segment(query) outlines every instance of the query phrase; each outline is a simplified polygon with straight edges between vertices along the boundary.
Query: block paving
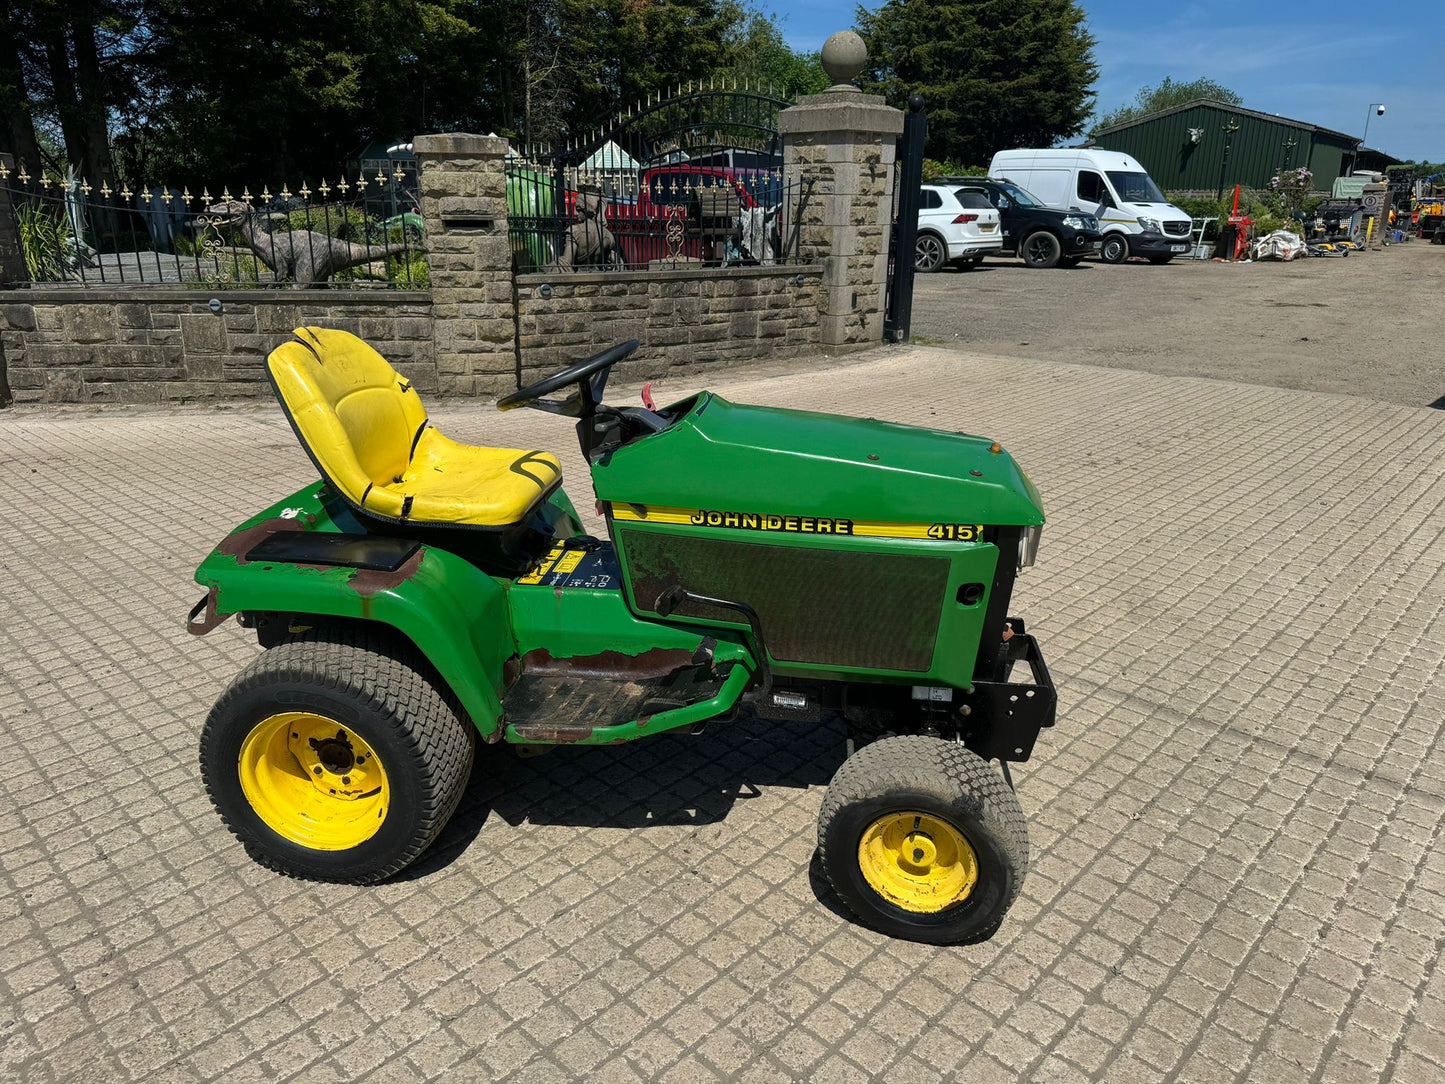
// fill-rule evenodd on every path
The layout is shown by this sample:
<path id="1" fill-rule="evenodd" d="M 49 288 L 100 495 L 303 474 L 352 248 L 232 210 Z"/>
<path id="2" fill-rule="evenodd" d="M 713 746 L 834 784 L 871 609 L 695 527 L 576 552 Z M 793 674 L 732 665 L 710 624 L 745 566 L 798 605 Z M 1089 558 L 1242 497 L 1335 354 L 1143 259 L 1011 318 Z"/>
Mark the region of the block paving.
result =
<path id="1" fill-rule="evenodd" d="M 198 780 L 195 739 L 210 704 L 257 647 L 233 624 L 198 639 L 183 631 L 195 564 L 233 524 L 312 479 L 311 468 L 276 409 L 85 412 L 30 408 L 0 414 L 3 598 L 0 614 L 0 1075 L 14 1081 L 370 1080 L 659 1081 L 1439 1081 L 1445 1056 L 1445 860 L 1442 855 L 1445 616 L 1445 415 L 1362 399 L 923 349 L 828 365 L 799 363 L 710 381 L 730 398 L 962 429 L 1003 440 L 1041 488 L 1049 515 L 1038 566 L 1022 576 L 1014 604 L 1040 638 L 1060 691 L 1060 721 L 1014 775 L 1033 838 L 1031 870 L 1017 905 L 993 941 L 942 949 L 890 940 L 853 924 L 826 886 L 814 859 L 816 809 L 845 751 L 841 727 L 746 722 L 598 750 L 564 749 L 530 761 L 484 748 L 462 807 L 437 846 L 396 882 L 362 889 L 282 879 L 251 863 L 214 815 Z M 457 439 L 564 450 L 573 498 L 592 506 L 570 424 L 538 413 L 442 403 L 433 417 Z"/>

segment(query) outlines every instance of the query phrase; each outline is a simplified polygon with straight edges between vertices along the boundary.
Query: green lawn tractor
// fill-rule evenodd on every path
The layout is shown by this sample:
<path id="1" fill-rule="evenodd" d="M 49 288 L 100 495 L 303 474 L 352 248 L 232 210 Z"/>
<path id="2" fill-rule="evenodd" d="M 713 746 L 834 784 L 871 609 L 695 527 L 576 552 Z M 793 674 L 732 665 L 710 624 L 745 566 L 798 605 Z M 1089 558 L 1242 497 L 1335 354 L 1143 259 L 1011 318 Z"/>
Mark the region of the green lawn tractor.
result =
<path id="1" fill-rule="evenodd" d="M 225 690 L 204 724 L 199 761 L 205 785 L 225 823 L 259 862 L 286 875 L 363 884 L 393 876 L 427 849 L 460 801 L 478 744 L 509 743 L 533 753 L 561 744 L 598 745 L 725 725 L 743 713 L 780 727 L 845 723 L 849 754 L 830 783 L 819 819 L 819 861 L 837 894 L 865 923 L 895 936 L 934 943 L 984 939 L 996 929 L 1020 890 L 1028 864 L 1027 828 L 1006 765 L 1029 758 L 1040 728 L 1054 724 L 1056 696 L 1036 643 L 1008 608 L 1017 570 L 1033 562 L 1044 518 L 1035 487 L 999 444 L 968 435 L 801 411 L 737 405 L 707 391 L 665 407 L 603 405 L 608 370 L 638 345 L 618 345 L 499 400 L 501 410 L 527 406 L 574 420 L 608 538 L 586 535 L 561 485 L 561 464 L 549 453 L 458 444 L 432 426 L 413 386 L 368 345 L 344 331 L 305 327 L 268 358 L 269 380 L 320 479 L 239 526 L 202 562 L 195 577 L 207 591 L 188 618 L 192 632 L 205 633 L 233 614 L 265 649 Z"/>

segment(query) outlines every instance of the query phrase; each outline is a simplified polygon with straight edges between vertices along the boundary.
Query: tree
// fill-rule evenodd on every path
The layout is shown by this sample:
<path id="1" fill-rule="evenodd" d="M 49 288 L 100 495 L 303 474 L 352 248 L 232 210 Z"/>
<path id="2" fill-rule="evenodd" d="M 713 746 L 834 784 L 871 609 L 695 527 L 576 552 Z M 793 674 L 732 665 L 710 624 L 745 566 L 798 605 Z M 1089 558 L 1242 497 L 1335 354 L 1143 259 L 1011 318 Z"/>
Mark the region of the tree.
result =
<path id="1" fill-rule="evenodd" d="M 343 162 L 371 139 L 403 140 L 423 131 L 492 131 L 522 141 L 554 142 L 605 124 L 618 110 L 687 82 L 726 73 L 775 84 L 788 95 L 815 89 L 824 78 L 816 57 L 800 57 L 787 47 L 772 20 L 744 6 L 749 0 L 305 0 L 253 0 L 227 5 L 208 0 L 0 0 L 0 149 L 18 156 L 32 174 L 65 158 L 92 184 L 171 185 L 191 188 L 332 181 Z"/>
<path id="2" fill-rule="evenodd" d="M 1093 58 L 1094 39 L 1084 26 L 1084 13 L 1073 0 L 889 0 L 874 13 L 860 7 L 857 12 L 858 29 L 869 50 L 869 65 L 864 74 L 865 88 L 882 92 L 891 103 L 902 108 L 911 94 L 923 94 L 929 115 L 928 154 L 933 158 L 985 164 L 996 149 L 1047 145 L 1080 132 L 1093 106 L 1092 86 L 1099 72 Z"/>
<path id="3" fill-rule="evenodd" d="M 68 165 L 95 184 L 116 180 L 110 155 L 109 126 L 113 104 L 131 93 L 131 69 L 128 61 L 142 36 L 135 33 L 142 0 L 12 0 L 4 5 L 4 28 L 12 37 L 0 62 L 0 98 L 8 99 L 17 89 L 25 94 L 25 107 L 12 115 L 7 99 L 9 142 L 23 158 L 35 152 L 46 158 L 36 137 L 35 124 L 50 133 L 59 131 Z M 13 48 L 21 77 L 16 80 L 9 50 Z"/>
<path id="4" fill-rule="evenodd" d="M 656 93 L 666 94 L 679 84 L 714 76 L 726 67 L 727 53 L 724 40 L 739 9 L 723 0 L 562 0 L 566 9 L 566 53 L 576 81 L 569 130 L 572 134 L 606 123 L 617 111 Z"/>
<path id="5" fill-rule="evenodd" d="M 724 44 L 728 55 L 727 75 L 743 84 L 770 86 L 782 97 L 788 99 L 825 90 L 831 82 L 822 67 L 820 53 L 796 53 L 786 42 L 780 29 L 773 17 L 756 9 L 738 6 Z"/>
<path id="6" fill-rule="evenodd" d="M 28 175 L 38 175 L 42 168 L 41 154 L 34 128 L 33 106 L 27 91 L 23 60 L 19 43 L 23 25 L 9 0 L 0 0 L 0 110 L 4 115 L 3 125 L 0 129 L 0 151 L 11 154 Z M 0 395 L 7 390 L 0 387 Z"/>
<path id="7" fill-rule="evenodd" d="M 1233 106 L 1242 105 L 1244 99 L 1239 94 L 1208 78 L 1200 78 L 1187 82 L 1176 82 L 1167 76 L 1156 86 L 1144 86 L 1137 92 L 1132 105 L 1125 105 L 1101 115 L 1091 130 L 1095 132 L 1199 99 L 1207 99 Z"/>

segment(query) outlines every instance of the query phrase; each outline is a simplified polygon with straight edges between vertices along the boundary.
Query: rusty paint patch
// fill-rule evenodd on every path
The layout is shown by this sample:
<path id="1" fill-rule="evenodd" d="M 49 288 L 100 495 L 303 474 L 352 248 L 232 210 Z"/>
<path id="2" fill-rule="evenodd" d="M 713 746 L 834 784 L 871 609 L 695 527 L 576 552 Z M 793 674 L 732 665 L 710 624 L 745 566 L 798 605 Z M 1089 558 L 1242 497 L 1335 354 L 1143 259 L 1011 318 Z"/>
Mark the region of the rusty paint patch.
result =
<path id="1" fill-rule="evenodd" d="M 419 569 L 427 552 L 427 548 L 421 547 L 411 557 L 394 571 L 386 571 L 367 569 L 358 570 L 347 582 L 360 596 L 368 598 L 383 591 L 394 589 L 414 576 Z"/>
<path id="2" fill-rule="evenodd" d="M 207 634 L 222 623 L 228 615 L 219 614 L 217 610 L 219 591 L 218 586 L 213 583 L 205 597 L 191 609 L 187 622 L 187 631 L 198 636 Z"/>
<path id="3" fill-rule="evenodd" d="M 587 724 L 538 722 L 513 724 L 512 729 L 517 735 L 525 740 L 561 744 L 578 742 L 589 738 L 596 728 Z"/>
<path id="4" fill-rule="evenodd" d="M 692 665 L 694 653 L 684 649 L 653 649 L 632 657 L 612 650 L 596 654 L 557 658 L 544 648 L 538 648 L 526 653 L 521 659 L 523 670 L 528 673 L 565 675 L 581 678 L 606 678 L 635 680 L 666 677 L 682 667 Z"/>
<path id="5" fill-rule="evenodd" d="M 288 531 L 302 531 L 307 527 L 296 519 L 277 517 L 273 517 L 246 529 L 238 531 L 226 537 L 215 548 L 216 553 L 237 558 L 238 566 L 249 563 L 246 556 L 256 545 L 272 534 Z"/>

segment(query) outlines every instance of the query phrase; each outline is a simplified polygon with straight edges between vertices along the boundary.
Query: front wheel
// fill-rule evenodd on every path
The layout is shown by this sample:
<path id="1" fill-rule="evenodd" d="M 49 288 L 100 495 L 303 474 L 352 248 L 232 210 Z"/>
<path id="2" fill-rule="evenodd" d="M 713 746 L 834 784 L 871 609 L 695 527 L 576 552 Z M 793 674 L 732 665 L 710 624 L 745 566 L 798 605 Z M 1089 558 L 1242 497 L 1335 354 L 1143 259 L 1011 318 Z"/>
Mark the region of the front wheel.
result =
<path id="1" fill-rule="evenodd" d="M 1122 235 L 1114 234 L 1105 238 L 1100 249 L 1100 257 L 1105 262 L 1115 264 L 1121 263 L 1128 257 L 1129 249 L 1127 240 Z"/>
<path id="2" fill-rule="evenodd" d="M 915 271 L 929 273 L 939 270 L 947 258 L 947 248 L 942 238 L 932 233 L 920 233 L 917 237 L 915 248 Z"/>
<path id="3" fill-rule="evenodd" d="M 840 767 L 829 786 L 819 818 L 819 849 L 821 865 L 835 891 L 862 922 L 891 936 L 932 944 L 985 940 L 995 932 L 1020 891 L 1028 866 L 1027 826 L 1014 792 L 986 762 L 960 745 L 932 738 L 908 736 L 882 739 L 861 749 Z"/>
<path id="4" fill-rule="evenodd" d="M 1062 254 L 1060 242 L 1053 234 L 1041 230 L 1032 234 L 1024 240 L 1021 250 L 1025 264 L 1030 267 L 1042 269 L 1051 268 L 1058 264 Z"/>
<path id="5" fill-rule="evenodd" d="M 473 732 L 423 659 L 410 646 L 378 628 L 324 625 L 303 637 L 271 647 L 244 669 L 215 705 L 202 731 L 199 768 L 207 791 L 227 827 L 259 864 L 288 875 L 315 880 L 359 884 L 376 882 L 397 873 L 422 853 L 444 827 L 466 787 L 473 757 Z"/>

